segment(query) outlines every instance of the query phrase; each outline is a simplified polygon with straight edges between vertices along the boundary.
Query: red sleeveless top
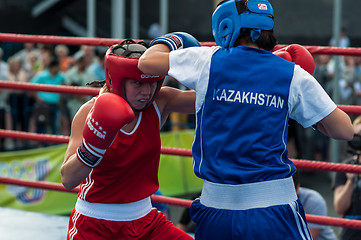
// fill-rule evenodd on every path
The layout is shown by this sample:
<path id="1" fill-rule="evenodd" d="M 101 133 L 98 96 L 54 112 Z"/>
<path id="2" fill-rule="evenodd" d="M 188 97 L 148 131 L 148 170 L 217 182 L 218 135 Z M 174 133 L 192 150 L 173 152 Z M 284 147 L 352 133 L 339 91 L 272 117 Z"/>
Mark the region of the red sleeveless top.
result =
<path id="1" fill-rule="evenodd" d="M 158 171 L 161 145 L 160 136 L 160 113 L 154 101 L 148 108 L 141 112 L 135 127 L 131 133 L 127 133 L 122 130 L 120 130 L 111 146 L 106 152 L 102 161 L 94 168 L 86 179 L 80 186 L 80 190 L 78 196 L 82 199 L 89 202 L 106 203 L 127 203 L 137 201 L 145 198 L 151 195 L 158 190 L 159 186 L 158 179 Z"/>

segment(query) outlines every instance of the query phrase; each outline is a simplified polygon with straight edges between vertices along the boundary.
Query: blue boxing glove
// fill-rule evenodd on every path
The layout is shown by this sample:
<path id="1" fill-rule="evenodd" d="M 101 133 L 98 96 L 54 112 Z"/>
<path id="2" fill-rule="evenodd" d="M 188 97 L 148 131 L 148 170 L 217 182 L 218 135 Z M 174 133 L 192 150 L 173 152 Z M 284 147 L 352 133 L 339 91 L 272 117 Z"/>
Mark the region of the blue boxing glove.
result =
<path id="1" fill-rule="evenodd" d="M 193 47 L 199 47 L 201 46 L 199 42 L 196 38 L 189 34 L 185 32 L 173 32 L 154 39 L 150 42 L 150 46 L 152 46 L 158 44 L 165 44 L 169 47 L 171 51 L 184 48 Z"/>

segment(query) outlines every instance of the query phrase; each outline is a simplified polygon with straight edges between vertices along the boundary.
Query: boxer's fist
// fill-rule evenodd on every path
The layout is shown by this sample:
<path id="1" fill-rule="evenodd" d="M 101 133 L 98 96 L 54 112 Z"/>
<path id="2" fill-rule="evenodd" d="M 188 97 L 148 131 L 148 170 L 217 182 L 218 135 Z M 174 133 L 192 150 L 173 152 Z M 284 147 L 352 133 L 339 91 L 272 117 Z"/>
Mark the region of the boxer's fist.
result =
<path id="1" fill-rule="evenodd" d="M 184 48 L 193 47 L 197 47 L 201 46 L 197 39 L 191 35 L 187 33 L 183 32 L 173 32 L 154 39 L 150 42 L 150 46 L 152 46 L 158 44 L 165 44 L 169 47 L 171 51 Z"/>
<path id="2" fill-rule="evenodd" d="M 77 158 L 89 167 L 96 167 L 102 159 L 107 149 L 111 145 L 120 129 L 126 124 L 134 119 L 134 112 L 125 100 L 116 94 L 110 93 L 104 93 L 97 98 L 93 107 L 87 117 L 83 131 L 83 139 L 82 143 L 77 150 Z"/>
<path id="3" fill-rule="evenodd" d="M 314 71 L 315 65 L 314 60 L 310 52 L 304 47 L 300 45 L 296 44 L 293 44 L 286 47 L 273 52 L 274 54 L 283 58 L 286 60 L 293 62 L 300 66 L 305 70 L 312 75 Z"/>

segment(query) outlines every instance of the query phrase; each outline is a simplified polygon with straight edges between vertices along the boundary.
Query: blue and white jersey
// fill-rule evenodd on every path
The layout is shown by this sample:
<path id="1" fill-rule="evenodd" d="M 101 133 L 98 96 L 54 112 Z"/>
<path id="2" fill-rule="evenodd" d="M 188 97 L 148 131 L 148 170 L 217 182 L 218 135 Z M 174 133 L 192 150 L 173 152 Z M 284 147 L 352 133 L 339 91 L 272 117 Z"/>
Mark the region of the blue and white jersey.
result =
<path id="1" fill-rule="evenodd" d="M 195 47 L 170 52 L 170 69 L 168 74 L 176 79 L 186 86 L 195 90 L 197 95 L 196 104 L 196 133 L 192 148 L 194 171 L 197 176 L 215 183 L 240 184 L 280 179 L 292 176 L 295 170 L 293 163 L 289 160 L 286 148 L 289 118 L 294 119 L 304 127 L 309 127 L 321 120 L 333 111 L 337 107 L 315 79 L 299 66 L 283 59 L 267 51 L 249 47 L 241 46 L 224 50 L 218 47 Z"/>

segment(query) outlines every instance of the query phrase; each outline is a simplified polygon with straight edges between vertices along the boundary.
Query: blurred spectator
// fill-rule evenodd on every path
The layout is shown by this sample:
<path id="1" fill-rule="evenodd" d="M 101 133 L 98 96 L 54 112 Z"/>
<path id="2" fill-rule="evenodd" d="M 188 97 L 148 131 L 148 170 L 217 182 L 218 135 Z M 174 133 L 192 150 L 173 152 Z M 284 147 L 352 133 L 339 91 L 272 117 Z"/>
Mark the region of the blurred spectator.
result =
<path id="1" fill-rule="evenodd" d="M 355 68 L 355 76 L 358 82 L 359 81 L 361 80 L 361 57 L 359 56 L 353 56 L 354 60 Z"/>
<path id="2" fill-rule="evenodd" d="M 148 31 L 148 35 L 149 39 L 153 39 L 162 35 L 163 34 L 162 31 L 161 26 L 159 22 L 154 22 L 154 23 L 150 25 Z"/>
<path id="3" fill-rule="evenodd" d="M 29 125 L 29 119 L 30 113 L 29 104 L 29 93 L 19 90 L 9 90 L 9 97 L 8 97 L 11 113 L 11 125 L 13 130 L 28 131 Z M 25 83 L 29 82 L 29 77 L 25 70 L 23 69 L 21 60 L 17 58 L 12 57 L 8 59 L 8 70 L 7 77 L 8 81 L 15 82 L 20 82 Z M 21 148 L 23 147 L 24 141 L 14 140 L 16 147 Z"/>
<path id="4" fill-rule="evenodd" d="M 327 66 L 327 70 L 329 75 L 329 78 L 333 80 L 330 83 L 330 96 L 333 96 L 334 92 L 333 93 L 334 85 L 335 81 L 337 81 L 339 93 L 339 104 L 346 104 L 348 105 L 354 103 L 354 85 L 355 81 L 354 68 L 354 60 L 352 56 L 344 56 L 339 58 L 340 59 L 339 64 L 339 69 L 340 73 L 337 80 L 335 79 L 336 57 L 332 57 L 329 62 Z M 342 154 L 338 157 L 344 157 L 344 153 L 346 152 L 346 142 L 341 140 L 338 144 L 339 148 L 339 154 Z"/>
<path id="5" fill-rule="evenodd" d="M 338 85 L 339 104 L 351 104 L 354 100 L 354 84 L 355 80 L 354 75 L 354 61 L 352 56 L 347 56 L 339 57 L 339 74 L 338 79 L 335 79 L 336 61 L 336 55 L 330 59 L 330 60 L 327 66 L 327 70 L 329 75 L 329 78 L 333 80 L 330 83 L 330 96 L 334 95 L 333 91 L 335 82 L 336 80 Z M 346 145 L 347 145 L 345 141 L 338 141 L 339 154 L 341 154 L 336 158 L 345 158 L 344 154 L 346 151 Z"/>
<path id="6" fill-rule="evenodd" d="M 328 216 L 327 205 L 325 200 L 320 193 L 312 189 L 301 187 L 300 176 L 297 170 L 293 176 L 293 178 L 297 195 L 303 207 L 306 214 L 309 214 L 321 216 Z M 308 223 L 308 227 L 312 236 L 313 240 L 337 240 L 337 237 L 333 230 L 330 226 L 311 223 Z"/>
<path id="7" fill-rule="evenodd" d="M 59 62 L 60 66 L 60 70 L 64 75 L 70 69 L 75 66 L 76 61 L 73 57 L 69 55 L 69 49 L 67 45 L 61 44 L 57 44 L 54 49 L 55 57 Z M 71 124 L 70 113 L 67 105 L 69 98 L 72 98 L 72 96 L 67 94 L 62 94 L 61 93 L 59 102 L 60 112 L 60 134 L 63 135 L 68 136 L 70 133 L 70 126 Z"/>
<path id="8" fill-rule="evenodd" d="M 59 126 L 60 112 L 59 103 L 60 95 L 56 93 L 42 92 L 37 92 L 36 97 L 36 104 L 33 113 L 35 121 L 37 133 L 44 133 L 59 134 Z M 58 60 L 53 60 L 49 63 L 49 67 L 35 75 L 31 80 L 32 83 L 45 84 L 56 85 L 60 85 L 64 83 L 65 79 L 64 75 L 60 71 L 60 66 Z M 48 128 L 51 128 L 51 132 L 48 132 Z"/>
<path id="9" fill-rule="evenodd" d="M 24 67 L 25 67 L 26 62 L 27 60 L 28 54 L 31 52 L 35 53 L 40 59 L 41 55 L 40 57 L 40 51 L 36 48 L 36 44 L 34 43 L 24 43 L 24 48 L 13 55 L 13 57 L 19 59 Z"/>
<path id="10" fill-rule="evenodd" d="M 353 104 L 357 105 L 361 105 L 361 57 L 359 56 L 354 56 L 355 70 L 355 74 L 354 91 L 354 102 Z"/>
<path id="11" fill-rule="evenodd" d="M 327 72 L 330 80 L 331 80 L 327 86 L 325 87 L 327 88 L 326 90 L 330 95 L 331 97 L 333 94 L 334 82 L 335 70 L 336 65 L 335 67 L 336 60 L 335 62 L 335 57 L 331 57 L 329 61 L 328 60 L 327 68 Z M 340 58 L 339 65 L 341 73 L 342 72 L 345 67 L 345 63 L 343 60 L 343 58 Z M 342 78 L 342 74 L 340 74 L 340 76 L 338 77 Z M 340 79 L 337 80 L 340 82 Z"/>
<path id="12" fill-rule="evenodd" d="M 49 68 L 50 61 L 51 62 L 54 58 L 54 52 L 52 46 L 47 44 L 39 44 L 40 58 L 40 64 L 39 71 L 42 71 Z"/>
<path id="13" fill-rule="evenodd" d="M 83 86 L 85 87 L 87 82 L 89 82 L 93 81 L 93 73 L 87 67 L 87 65 L 85 57 L 80 55 L 76 60 L 76 65 L 71 68 L 66 72 L 65 77 L 65 84 L 71 86 Z M 82 104 L 83 105 L 88 99 L 89 101 L 89 96 L 83 95 L 73 95 L 69 96 L 68 94 L 66 105 L 69 111 L 70 117 L 70 121 L 74 116 Z"/>
<path id="14" fill-rule="evenodd" d="M 70 55 L 69 57 L 69 49 L 66 45 L 60 44 L 55 46 L 55 53 L 56 57 L 59 62 L 61 71 L 64 73 L 73 66 L 73 59 Z"/>
<path id="15" fill-rule="evenodd" d="M 39 43 L 38 46 L 38 48 L 41 56 L 44 52 L 51 52 L 51 54 L 54 54 L 54 48 L 52 44 L 47 44 Z"/>
<path id="16" fill-rule="evenodd" d="M 355 66 L 354 57 L 352 56 L 343 56 L 342 58 L 344 63 L 341 74 L 341 78 L 339 82 L 341 97 L 341 104 L 348 105 L 349 105 L 353 104 L 354 100 L 353 95 L 354 97 L 353 91 L 355 80 Z"/>
<path id="17" fill-rule="evenodd" d="M 0 48 L 0 80 L 7 80 L 8 63 L 5 61 L 3 61 L 3 50 L 4 49 Z"/>
<path id="18" fill-rule="evenodd" d="M 29 76 L 29 78 L 32 78 L 38 71 L 39 73 L 41 63 L 40 60 L 40 58 L 38 54 L 35 53 L 37 52 L 32 51 L 28 53 L 24 68 L 28 74 Z"/>
<path id="19" fill-rule="evenodd" d="M 24 126 L 24 117 L 21 117 L 22 114 L 24 109 L 23 103 L 27 101 L 26 100 L 24 92 L 20 90 L 11 90 L 9 98 L 11 110 L 12 110 L 12 123 L 13 121 L 12 127 L 14 130 L 18 130 L 17 125 L 19 122 L 22 127 L 21 126 L 21 130 L 27 130 Z M 8 72 L 7 77 L 8 81 L 15 82 L 20 82 L 25 83 L 29 82 L 29 78 L 27 74 L 23 68 L 22 67 L 22 62 L 18 59 L 13 57 L 8 59 Z"/>
<path id="20" fill-rule="evenodd" d="M 81 45 L 80 49 L 72 56 L 76 59 L 79 59 L 80 56 L 84 56 L 85 60 L 86 66 L 87 67 L 91 66 L 95 61 L 96 63 L 95 48 L 94 46 L 86 45 Z"/>
<path id="21" fill-rule="evenodd" d="M 334 206 L 336 213 L 343 216 L 343 218 L 350 219 L 354 219 L 361 220 L 361 181 L 360 174 L 350 173 L 337 172 L 334 176 L 332 187 L 334 195 Z M 348 142 L 348 157 L 341 163 L 354 164 L 360 165 L 361 163 L 361 116 L 358 116 L 353 122 L 354 130 L 355 134 L 353 140 Z M 350 228 L 343 228 L 341 232 L 341 240 L 357 240 L 361 239 L 361 230 L 354 229 Z"/>
<path id="22" fill-rule="evenodd" d="M 328 68 L 328 65 L 330 61 L 331 57 L 328 55 L 315 55 L 315 69 L 313 75 L 328 94 L 331 94 L 331 89 L 333 88 L 332 84 L 333 84 L 332 80 L 333 80 Z"/>
<path id="23" fill-rule="evenodd" d="M 350 47 L 350 40 L 348 36 L 347 35 L 347 29 L 344 27 L 343 27 L 340 32 L 339 47 Z M 336 40 L 333 36 L 330 40 L 329 45 L 332 46 L 336 47 Z"/>
<path id="24" fill-rule="evenodd" d="M 104 59 L 106 51 L 104 50 L 98 50 L 97 57 L 96 61 L 89 67 L 90 70 L 93 74 L 93 80 L 105 80 L 104 60 Z"/>
<path id="25" fill-rule="evenodd" d="M 8 90 L 1 88 L 0 89 L 0 129 L 7 129 L 6 122 L 8 106 L 7 102 L 8 96 Z M 3 56 L 3 51 L 1 47 L 0 50 L 0 81 L 7 81 L 8 64 L 2 60 Z M 0 139 L 0 150 L 1 152 L 5 150 L 5 140 L 2 136 Z"/>

